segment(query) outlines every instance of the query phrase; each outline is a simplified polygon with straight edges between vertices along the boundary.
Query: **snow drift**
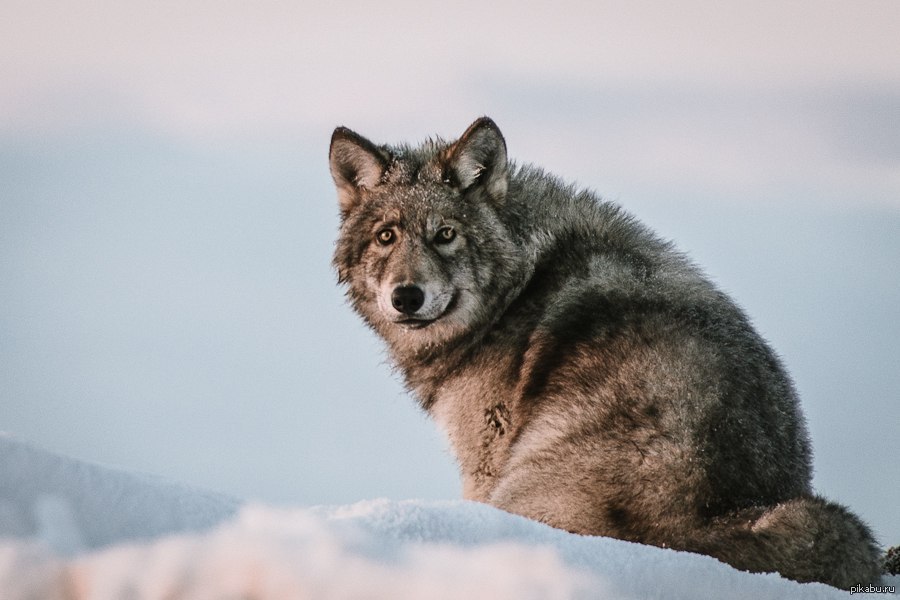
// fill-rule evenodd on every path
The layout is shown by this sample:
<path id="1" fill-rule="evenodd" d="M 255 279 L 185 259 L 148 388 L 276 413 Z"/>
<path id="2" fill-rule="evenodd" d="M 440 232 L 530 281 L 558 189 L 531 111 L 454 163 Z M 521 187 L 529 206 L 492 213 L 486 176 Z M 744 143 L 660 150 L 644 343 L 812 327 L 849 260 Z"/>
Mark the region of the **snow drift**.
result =
<path id="1" fill-rule="evenodd" d="M 746 574 L 708 557 L 605 538 L 574 535 L 477 503 L 371 500 L 348 506 L 286 509 L 242 504 L 235 499 L 55 455 L 0 435 L 0 591 L 3 599 L 236 598 L 416 598 L 529 598 L 704 599 L 847 598 L 847 593 L 821 584 L 797 584 L 773 574 Z"/>

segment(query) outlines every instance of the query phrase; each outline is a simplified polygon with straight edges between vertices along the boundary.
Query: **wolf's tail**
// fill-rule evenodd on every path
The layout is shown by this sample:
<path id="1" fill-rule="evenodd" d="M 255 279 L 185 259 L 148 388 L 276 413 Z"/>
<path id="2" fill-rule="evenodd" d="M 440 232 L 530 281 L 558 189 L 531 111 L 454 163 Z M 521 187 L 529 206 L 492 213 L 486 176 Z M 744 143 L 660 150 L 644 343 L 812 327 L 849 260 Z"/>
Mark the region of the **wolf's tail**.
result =
<path id="1" fill-rule="evenodd" d="M 886 550 L 883 560 L 883 573 L 886 575 L 900 575 L 900 546 L 894 546 Z"/>
<path id="2" fill-rule="evenodd" d="M 804 496 L 780 503 L 774 507 L 749 509 L 736 516 L 716 521 L 704 540 L 700 540 L 698 551 L 712 555 L 740 569 L 756 572 L 778 571 L 782 576 L 801 582 L 822 582 L 847 591 L 855 585 L 878 583 L 882 568 L 882 554 L 869 527 L 844 507 L 817 496 Z"/>

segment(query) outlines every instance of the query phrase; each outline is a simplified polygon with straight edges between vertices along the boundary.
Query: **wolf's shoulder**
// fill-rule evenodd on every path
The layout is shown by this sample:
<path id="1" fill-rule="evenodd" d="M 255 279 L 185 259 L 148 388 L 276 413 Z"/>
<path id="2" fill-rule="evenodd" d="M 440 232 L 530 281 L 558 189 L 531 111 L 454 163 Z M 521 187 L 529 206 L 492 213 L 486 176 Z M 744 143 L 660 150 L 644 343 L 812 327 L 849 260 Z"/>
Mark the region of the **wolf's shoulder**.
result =
<path id="1" fill-rule="evenodd" d="M 658 234 L 619 204 L 604 198 L 592 190 L 566 181 L 534 165 L 514 166 L 511 172 L 506 221 L 522 234 L 530 233 L 542 245 L 538 260 L 559 268 L 594 265 L 590 271 L 606 271 L 615 266 L 639 278 L 651 275 L 682 281 L 690 281 L 704 286 L 708 283 L 699 268 L 669 240 Z"/>

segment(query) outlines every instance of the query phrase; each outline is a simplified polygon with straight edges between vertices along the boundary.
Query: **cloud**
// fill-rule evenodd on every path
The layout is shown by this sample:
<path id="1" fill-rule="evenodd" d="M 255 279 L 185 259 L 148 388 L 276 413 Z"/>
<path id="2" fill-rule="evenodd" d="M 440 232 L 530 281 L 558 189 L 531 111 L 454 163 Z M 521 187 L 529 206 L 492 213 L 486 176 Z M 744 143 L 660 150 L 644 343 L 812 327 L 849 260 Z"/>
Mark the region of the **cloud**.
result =
<path id="1" fill-rule="evenodd" d="M 380 141 L 416 140 L 432 133 L 454 137 L 477 115 L 491 114 L 514 143 L 511 153 L 593 184 L 601 174 L 615 193 L 639 184 L 665 190 L 701 182 L 716 196 L 761 196 L 765 188 L 815 181 L 825 193 L 856 193 L 871 203 L 895 205 L 900 201 L 900 138 L 896 128 L 900 82 L 894 24 L 900 21 L 900 5 L 893 1 L 791 3 L 765 2 L 739 6 L 696 0 L 674 5 L 659 2 L 539 3 L 526 8 L 506 0 L 488 5 L 467 0 L 451 8 L 404 1 L 287 4 L 268 0 L 251 5 L 210 3 L 199 0 L 152 3 L 93 1 L 60 4 L 40 0 L 14 3 L 0 27 L 7 51 L 0 56 L 0 136 L 39 137 L 97 129 L 146 130 L 205 144 L 238 139 L 266 139 L 287 135 L 325 140 L 332 126 L 344 123 Z"/>
<path id="2" fill-rule="evenodd" d="M 669 82 L 759 86 L 805 84 L 835 80 L 898 81 L 894 25 L 900 16 L 897 2 L 869 0 L 863 3 L 818 2 L 813 6 L 764 2 L 743 7 L 697 0 L 676 5 L 657 2 L 541 3 L 525 8 L 509 1 L 494 3 L 462 2 L 451 8 L 412 2 L 287 4 L 272 0 L 246 5 L 193 1 L 149 3 L 98 1 L 59 3 L 39 1 L 12 3 L 0 28 L 7 50 L 0 57 L 0 129 L 58 126 L 124 113 L 162 127 L 207 133 L 301 128 L 338 118 L 380 122 L 398 115 L 453 112 L 453 107 L 475 105 L 478 92 L 463 85 L 475 73 L 504 73 L 521 78 L 621 84 Z"/>

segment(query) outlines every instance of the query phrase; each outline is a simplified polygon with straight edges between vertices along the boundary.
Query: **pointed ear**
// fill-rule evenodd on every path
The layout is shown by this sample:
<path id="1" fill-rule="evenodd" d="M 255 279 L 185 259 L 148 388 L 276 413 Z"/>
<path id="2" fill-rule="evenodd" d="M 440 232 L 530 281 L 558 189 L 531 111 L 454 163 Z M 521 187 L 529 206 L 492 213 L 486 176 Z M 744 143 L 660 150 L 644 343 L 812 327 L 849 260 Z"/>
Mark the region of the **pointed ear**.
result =
<path id="1" fill-rule="evenodd" d="M 448 150 L 445 166 L 445 179 L 464 192 L 481 192 L 494 202 L 501 202 L 505 197 L 508 185 L 508 167 L 505 141 L 497 125 L 489 117 L 482 117 L 474 122 Z"/>
<path id="2" fill-rule="evenodd" d="M 378 185 L 387 166 L 388 158 L 385 153 L 367 139 L 344 127 L 337 127 L 332 135 L 329 153 L 330 170 L 337 189 L 341 214 L 345 217 L 359 202 L 362 188 L 371 189 Z"/>

